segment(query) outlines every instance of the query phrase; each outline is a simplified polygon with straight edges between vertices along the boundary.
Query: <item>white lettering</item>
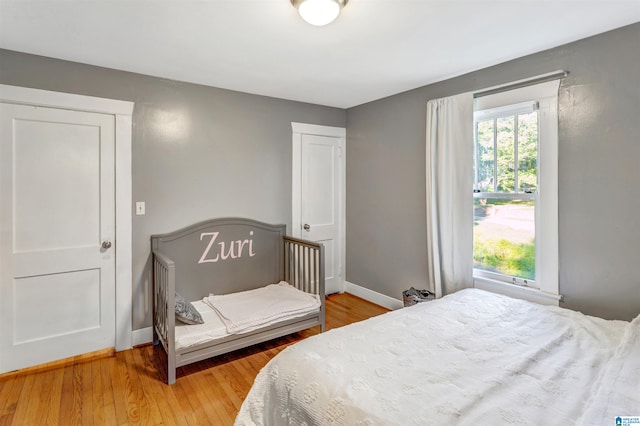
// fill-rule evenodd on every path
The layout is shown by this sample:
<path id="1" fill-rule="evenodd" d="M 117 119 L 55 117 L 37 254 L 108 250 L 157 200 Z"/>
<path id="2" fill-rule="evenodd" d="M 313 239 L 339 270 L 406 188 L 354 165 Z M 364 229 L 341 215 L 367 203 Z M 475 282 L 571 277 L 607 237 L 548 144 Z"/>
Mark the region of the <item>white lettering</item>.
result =
<path id="1" fill-rule="evenodd" d="M 248 245 L 249 257 L 255 256 L 255 252 L 253 250 L 253 238 L 228 242 L 218 242 L 219 250 L 214 257 L 208 257 L 211 250 L 220 232 L 210 232 L 208 233 L 201 233 L 200 238 L 201 242 L 208 235 L 210 239 L 198 263 L 200 264 L 205 263 L 212 263 L 221 260 L 234 259 L 242 257 L 245 245 Z M 250 236 L 251 238 L 255 232 L 251 231 Z M 228 250 L 225 251 L 226 244 L 228 244 Z"/>
<path id="2" fill-rule="evenodd" d="M 238 248 L 238 257 L 241 257 L 245 245 L 249 244 L 249 257 L 252 257 L 256 255 L 253 251 L 253 244 L 252 246 L 253 240 L 251 239 L 246 239 L 242 241 L 238 240 L 236 241 Z M 253 231 L 251 231 L 249 236 L 253 236 Z"/>
<path id="3" fill-rule="evenodd" d="M 226 260 L 230 257 L 233 259 L 237 258 L 234 253 L 234 249 L 235 245 L 234 242 L 230 242 L 229 246 L 229 250 L 225 255 L 224 251 L 225 247 L 225 242 L 222 242 L 218 243 L 220 247 L 220 255 L 222 260 Z"/>
<path id="4" fill-rule="evenodd" d="M 213 232 L 211 233 L 201 233 L 200 238 L 201 242 L 202 241 L 204 236 L 211 236 L 211 238 L 207 246 L 198 263 L 201 264 L 201 263 L 216 262 L 218 261 L 218 255 L 216 255 L 216 257 L 212 259 L 207 259 L 207 256 L 214 242 L 219 234 L 218 232 Z"/>
<path id="5" fill-rule="evenodd" d="M 255 256 L 255 252 L 254 254 L 253 249 L 252 242 L 253 244 L 253 239 L 250 239 L 249 242 L 249 256 L 251 257 Z M 252 231 L 250 231 L 250 236 L 253 236 L 254 232 Z"/>
<path id="6" fill-rule="evenodd" d="M 242 240 L 244 241 L 238 240 L 236 241 L 238 249 L 238 257 L 241 257 L 245 245 L 249 243 L 249 241 L 248 239 Z"/>

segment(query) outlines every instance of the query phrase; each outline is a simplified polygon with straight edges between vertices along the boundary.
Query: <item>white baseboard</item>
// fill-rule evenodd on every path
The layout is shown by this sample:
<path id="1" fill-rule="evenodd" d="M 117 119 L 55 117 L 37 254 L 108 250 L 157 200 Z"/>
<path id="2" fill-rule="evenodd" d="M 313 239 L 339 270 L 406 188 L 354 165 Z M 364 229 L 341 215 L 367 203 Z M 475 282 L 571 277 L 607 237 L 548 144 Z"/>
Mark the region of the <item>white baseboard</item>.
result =
<path id="1" fill-rule="evenodd" d="M 142 328 L 144 329 L 133 330 L 132 335 L 132 342 L 133 346 L 141 345 L 151 343 L 153 339 L 153 331 L 152 327 Z"/>
<path id="2" fill-rule="evenodd" d="M 401 299 L 396 299 L 374 291 L 347 281 L 344 281 L 344 290 L 347 292 L 366 300 L 392 310 L 403 308 L 404 304 Z"/>

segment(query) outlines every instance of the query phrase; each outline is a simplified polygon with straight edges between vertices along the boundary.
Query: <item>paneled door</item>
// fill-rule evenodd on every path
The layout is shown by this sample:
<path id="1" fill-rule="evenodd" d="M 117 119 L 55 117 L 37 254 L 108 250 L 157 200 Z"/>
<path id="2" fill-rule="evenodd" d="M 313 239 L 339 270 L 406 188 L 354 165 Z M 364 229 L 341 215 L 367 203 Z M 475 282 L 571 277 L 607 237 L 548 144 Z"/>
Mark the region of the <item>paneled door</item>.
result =
<path id="1" fill-rule="evenodd" d="M 344 209 L 344 135 L 340 133 L 341 129 L 308 125 L 307 133 L 299 133 L 300 163 L 300 213 L 299 222 L 294 219 L 294 228 L 299 227 L 298 234 L 301 238 L 323 243 L 325 254 L 325 290 L 327 294 L 344 291 L 343 259 L 344 255 Z"/>
<path id="2" fill-rule="evenodd" d="M 3 103 L 0 107 L 0 301 L 2 309 L 0 328 L 0 373 L 115 346 L 115 119 L 113 115 Z"/>

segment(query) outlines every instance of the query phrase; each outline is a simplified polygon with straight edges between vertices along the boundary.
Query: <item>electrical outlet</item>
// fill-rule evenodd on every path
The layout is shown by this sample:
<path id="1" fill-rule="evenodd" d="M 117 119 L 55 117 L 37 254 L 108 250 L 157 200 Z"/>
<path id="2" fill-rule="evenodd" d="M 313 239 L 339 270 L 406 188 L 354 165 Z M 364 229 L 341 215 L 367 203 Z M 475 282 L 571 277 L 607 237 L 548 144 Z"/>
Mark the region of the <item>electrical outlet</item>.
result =
<path id="1" fill-rule="evenodd" d="M 145 202 L 143 201 L 139 202 L 136 202 L 136 215 L 145 215 Z"/>

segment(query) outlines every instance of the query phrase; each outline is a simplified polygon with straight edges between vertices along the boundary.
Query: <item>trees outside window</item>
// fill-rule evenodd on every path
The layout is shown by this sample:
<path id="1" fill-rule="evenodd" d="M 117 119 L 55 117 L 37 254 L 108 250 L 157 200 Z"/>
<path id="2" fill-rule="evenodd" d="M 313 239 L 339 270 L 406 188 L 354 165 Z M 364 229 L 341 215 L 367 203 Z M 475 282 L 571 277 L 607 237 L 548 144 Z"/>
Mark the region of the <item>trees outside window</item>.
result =
<path id="1" fill-rule="evenodd" d="M 476 114 L 475 130 L 476 152 L 475 164 L 474 209 L 474 268 L 509 276 L 514 280 L 529 284 L 535 280 L 535 206 L 538 183 L 538 128 L 537 111 L 531 109 L 536 105 L 530 104 L 525 106 L 515 106 L 511 109 L 500 108 L 496 110 L 482 111 Z"/>

